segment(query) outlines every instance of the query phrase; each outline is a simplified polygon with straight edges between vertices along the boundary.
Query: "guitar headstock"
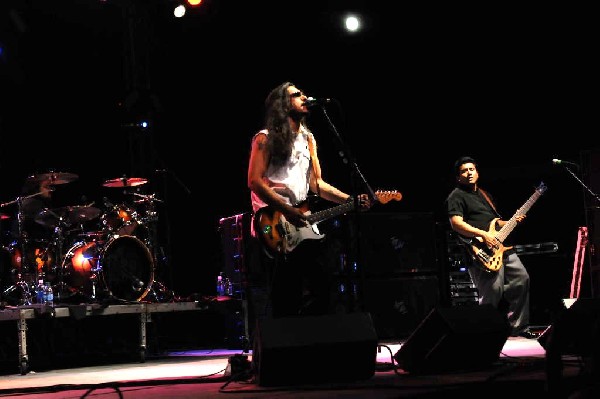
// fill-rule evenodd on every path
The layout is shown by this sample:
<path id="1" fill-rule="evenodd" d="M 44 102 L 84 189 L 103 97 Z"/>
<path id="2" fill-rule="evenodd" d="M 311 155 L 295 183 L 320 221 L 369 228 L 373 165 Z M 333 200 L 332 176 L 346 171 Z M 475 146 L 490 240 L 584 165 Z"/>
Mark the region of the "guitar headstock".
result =
<path id="1" fill-rule="evenodd" d="M 379 190 L 375 192 L 375 194 L 378 202 L 385 204 L 390 201 L 393 200 L 400 201 L 402 198 L 402 194 L 396 190 Z"/>
<path id="2" fill-rule="evenodd" d="M 536 190 L 541 196 L 547 189 L 547 187 L 545 183 L 543 182 L 541 182 L 536 189 Z"/>

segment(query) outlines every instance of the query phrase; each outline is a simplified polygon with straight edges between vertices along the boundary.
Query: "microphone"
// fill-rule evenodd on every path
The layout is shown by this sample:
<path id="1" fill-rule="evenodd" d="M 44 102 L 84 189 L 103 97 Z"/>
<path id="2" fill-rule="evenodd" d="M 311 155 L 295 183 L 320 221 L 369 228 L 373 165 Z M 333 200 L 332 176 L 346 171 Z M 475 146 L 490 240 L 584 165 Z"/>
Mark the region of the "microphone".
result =
<path id="1" fill-rule="evenodd" d="M 557 159 L 552 159 L 552 163 L 555 165 L 568 165 L 572 166 L 579 167 L 579 165 L 573 162 Z"/>
<path id="2" fill-rule="evenodd" d="M 145 129 L 149 127 L 149 122 L 145 121 L 139 121 L 141 122 L 137 122 L 123 123 L 122 122 L 121 127 L 128 128 L 140 128 Z"/>
<path id="3" fill-rule="evenodd" d="M 311 107 L 319 105 L 324 105 L 330 103 L 332 100 L 329 98 L 318 98 L 308 97 L 304 103 L 303 105 L 307 107 Z"/>

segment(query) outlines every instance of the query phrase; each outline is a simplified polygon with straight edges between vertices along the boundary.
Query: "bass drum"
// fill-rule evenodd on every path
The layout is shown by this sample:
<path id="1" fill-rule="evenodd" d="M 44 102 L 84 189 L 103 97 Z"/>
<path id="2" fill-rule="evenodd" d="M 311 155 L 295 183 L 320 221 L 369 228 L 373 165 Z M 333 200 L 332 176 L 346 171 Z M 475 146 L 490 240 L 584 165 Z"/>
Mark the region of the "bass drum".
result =
<path id="1" fill-rule="evenodd" d="M 115 236 L 107 241 L 100 254 L 100 269 L 99 276 L 103 286 L 112 296 L 125 301 L 140 301 L 146 297 L 150 290 L 154 281 L 154 263 L 152 253 L 145 244 L 139 239 L 133 236 Z"/>
<path id="2" fill-rule="evenodd" d="M 93 282 L 99 258 L 100 248 L 98 242 L 92 241 L 78 241 L 67 251 L 62 265 L 63 279 L 67 289 L 62 294 L 66 296 L 70 293 L 71 294 L 79 293 L 84 294 L 91 298 L 93 293 Z"/>

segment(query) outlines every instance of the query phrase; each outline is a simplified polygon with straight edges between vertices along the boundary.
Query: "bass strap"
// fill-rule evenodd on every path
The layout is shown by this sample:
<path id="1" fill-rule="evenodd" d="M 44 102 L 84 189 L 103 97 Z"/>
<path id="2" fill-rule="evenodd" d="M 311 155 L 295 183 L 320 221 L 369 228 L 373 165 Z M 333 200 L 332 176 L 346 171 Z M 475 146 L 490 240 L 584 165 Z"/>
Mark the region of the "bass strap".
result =
<path id="1" fill-rule="evenodd" d="M 501 217 L 494 204 L 491 200 L 487 192 L 484 190 L 480 188 L 478 188 L 478 192 L 480 192 L 482 197 L 483 197 L 494 212 L 497 215 L 495 216 Z"/>

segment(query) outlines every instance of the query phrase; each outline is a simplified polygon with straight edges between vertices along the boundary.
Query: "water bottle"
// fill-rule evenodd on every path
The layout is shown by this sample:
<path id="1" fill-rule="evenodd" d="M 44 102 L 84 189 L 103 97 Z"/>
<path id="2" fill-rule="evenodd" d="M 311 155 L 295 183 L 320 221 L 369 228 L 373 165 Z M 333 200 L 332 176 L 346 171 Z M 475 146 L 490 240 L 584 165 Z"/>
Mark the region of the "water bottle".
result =
<path id="1" fill-rule="evenodd" d="M 216 288 L 217 296 L 221 296 L 225 295 L 225 282 L 224 282 L 222 273 L 220 273 L 217 277 L 217 284 Z"/>
<path id="2" fill-rule="evenodd" d="M 47 306 L 53 307 L 54 305 L 54 296 L 52 287 L 49 282 L 45 282 L 44 293 L 44 304 L 49 305 Z"/>
<path id="3" fill-rule="evenodd" d="M 40 279 L 35 289 L 35 303 L 43 304 L 44 302 L 44 292 L 45 288 L 44 283 L 42 279 Z"/>

